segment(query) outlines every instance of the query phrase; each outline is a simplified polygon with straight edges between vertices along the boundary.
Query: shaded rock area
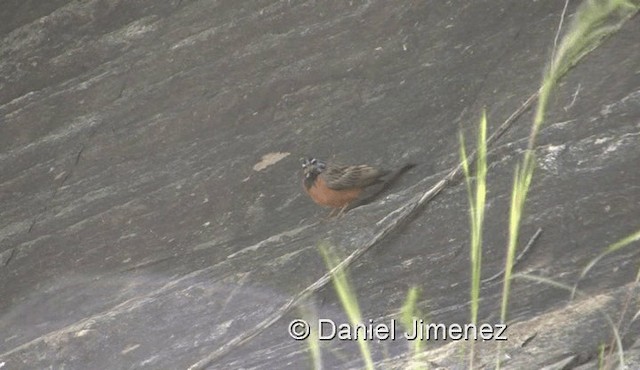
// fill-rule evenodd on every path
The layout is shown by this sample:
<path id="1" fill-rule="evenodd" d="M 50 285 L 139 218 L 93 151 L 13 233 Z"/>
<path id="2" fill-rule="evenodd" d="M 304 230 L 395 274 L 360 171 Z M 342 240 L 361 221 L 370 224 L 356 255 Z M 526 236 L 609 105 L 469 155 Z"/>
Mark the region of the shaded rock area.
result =
<path id="1" fill-rule="evenodd" d="M 324 240 L 346 256 L 385 226 L 386 216 L 438 182 L 459 161 L 458 132 L 462 129 L 472 138 L 482 107 L 486 107 L 491 132 L 538 89 L 540 77 L 551 52 L 564 1 L 427 1 L 421 2 L 345 1 L 85 0 L 3 1 L 0 18 L 0 368 L 127 369 L 230 368 L 311 368 L 309 343 L 292 339 L 286 332 L 290 321 L 310 314 L 344 323 L 347 319 L 332 286 L 328 285 L 241 345 L 225 346 L 257 326 L 328 271 L 317 247 Z M 515 270 L 572 286 L 584 266 L 608 246 L 640 228 L 640 23 L 636 17 L 573 68 L 558 87 L 537 148 L 538 163 L 523 220 L 522 244 L 540 227 L 544 232 Z M 638 288 L 634 283 L 640 260 L 637 244 L 602 259 L 580 283 L 581 296 L 570 302 L 568 291 L 532 280 L 513 280 L 504 365 L 515 369 L 530 363 L 551 368 L 595 368 L 600 344 L 610 345 L 613 336 L 603 311 L 620 329 L 628 364 L 640 369 L 637 333 Z M 348 270 L 364 319 L 380 322 L 396 318 L 410 286 L 421 288 L 419 308 L 428 322 L 465 324 L 469 321 L 468 205 L 465 185 L 459 181 L 452 183 L 405 224 L 357 260 Z M 308 155 L 355 164 L 368 163 L 393 170 L 410 161 L 417 164 L 381 196 L 335 220 L 322 220 L 328 212 L 312 203 L 302 191 L 298 158 Z M 513 170 L 525 147 L 532 117 L 528 110 L 490 150 L 483 276 L 489 277 L 503 268 Z M 364 365 L 355 341 L 321 342 L 322 363 L 325 368 L 360 368 Z M 410 359 L 407 341 L 370 341 L 373 359 L 381 368 L 404 368 Z M 461 343 L 427 342 L 429 364 L 453 369 L 467 366 L 457 355 Z M 502 283 L 497 279 L 482 286 L 481 322 L 498 323 Z M 495 360 L 496 342 L 478 344 L 478 364 L 490 368 Z M 566 23 L 577 5 L 570 1 Z M 207 357 L 225 347 L 225 356 Z"/>

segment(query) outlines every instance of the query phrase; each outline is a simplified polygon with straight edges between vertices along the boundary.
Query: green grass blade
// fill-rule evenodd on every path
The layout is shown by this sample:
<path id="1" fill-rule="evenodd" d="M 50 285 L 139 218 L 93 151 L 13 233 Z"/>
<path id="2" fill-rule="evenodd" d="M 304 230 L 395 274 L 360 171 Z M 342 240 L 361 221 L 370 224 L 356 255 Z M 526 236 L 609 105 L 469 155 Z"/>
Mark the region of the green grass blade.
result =
<path id="1" fill-rule="evenodd" d="M 337 294 L 345 312 L 352 326 L 363 324 L 361 312 L 357 300 L 356 296 L 352 290 L 346 272 L 342 269 L 337 269 L 332 276 L 332 281 Z M 364 338 L 358 335 L 357 342 L 367 370 L 374 370 L 374 365 L 368 343 Z M 327 266 L 331 270 L 337 266 L 340 261 L 329 249 L 328 244 L 320 244 L 320 250 Z"/>

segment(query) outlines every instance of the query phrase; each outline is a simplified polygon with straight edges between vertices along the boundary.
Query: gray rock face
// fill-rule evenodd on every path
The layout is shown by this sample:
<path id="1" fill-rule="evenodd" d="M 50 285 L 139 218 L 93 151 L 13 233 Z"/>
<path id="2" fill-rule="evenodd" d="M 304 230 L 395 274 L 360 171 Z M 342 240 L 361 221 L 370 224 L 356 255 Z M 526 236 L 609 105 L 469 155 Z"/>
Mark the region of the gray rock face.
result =
<path id="1" fill-rule="evenodd" d="M 66 368 L 239 368 L 304 368 L 312 366 L 308 342 L 293 340 L 287 333 L 288 323 L 313 311 L 320 318 L 347 321 L 331 284 L 319 289 L 300 305 L 295 298 L 327 272 L 317 245 L 326 240 L 344 257 L 369 241 L 393 218 L 393 212 L 437 183 L 459 161 L 458 132 L 463 129 L 471 139 L 483 106 L 492 131 L 536 91 L 553 43 L 564 2 L 454 2 L 186 1 L 52 1 L 6 1 L 0 13 L 0 353 L 1 369 Z M 536 150 L 538 163 L 523 220 L 522 244 L 540 227 L 544 232 L 516 269 L 573 286 L 582 268 L 605 248 L 640 228 L 640 24 L 635 18 L 572 69 L 558 87 Z M 395 318 L 411 285 L 421 287 L 420 309 L 430 322 L 463 324 L 469 321 L 468 205 L 465 185 L 454 181 L 399 228 L 354 261 L 348 272 L 364 318 L 379 322 Z M 600 344 L 611 342 L 610 327 L 596 309 L 607 312 L 619 327 L 630 366 L 639 367 L 637 309 L 638 244 L 605 258 L 579 284 L 582 294 L 572 303 L 566 291 L 528 280 L 513 281 L 505 366 L 593 366 Z M 410 161 L 418 164 L 372 202 L 354 209 L 338 220 L 322 221 L 325 214 L 302 192 L 298 158 L 305 155 L 395 169 Z M 489 277 L 503 268 L 513 168 L 525 147 L 532 117 L 526 112 L 490 150 L 483 275 Z M 325 368 L 361 368 L 363 364 L 356 341 L 322 341 L 322 360 Z M 370 341 L 374 361 L 382 368 L 405 367 L 408 359 L 407 341 Z M 427 342 L 426 362 L 451 369 L 466 366 L 454 342 Z M 481 321 L 498 322 L 501 286 L 498 280 L 482 285 Z M 495 363 L 495 342 L 480 345 L 478 365 Z"/>

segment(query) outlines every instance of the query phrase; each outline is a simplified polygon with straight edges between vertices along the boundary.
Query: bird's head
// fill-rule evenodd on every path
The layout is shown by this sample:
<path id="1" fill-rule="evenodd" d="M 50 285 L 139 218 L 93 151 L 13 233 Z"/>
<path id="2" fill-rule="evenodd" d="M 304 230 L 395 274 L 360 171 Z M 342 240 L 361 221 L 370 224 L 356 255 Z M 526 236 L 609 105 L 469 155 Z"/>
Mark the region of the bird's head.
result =
<path id="1" fill-rule="evenodd" d="M 313 158 L 305 157 L 307 158 L 301 158 L 301 162 L 305 178 L 312 178 L 322 172 L 326 167 L 326 163 L 320 160 Z"/>

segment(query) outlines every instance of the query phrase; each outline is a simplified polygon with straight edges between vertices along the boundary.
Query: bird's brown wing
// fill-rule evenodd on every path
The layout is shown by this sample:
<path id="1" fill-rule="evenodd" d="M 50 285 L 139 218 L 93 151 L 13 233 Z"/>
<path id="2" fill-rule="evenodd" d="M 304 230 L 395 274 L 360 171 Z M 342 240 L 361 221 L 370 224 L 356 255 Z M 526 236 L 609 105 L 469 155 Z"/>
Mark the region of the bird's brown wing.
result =
<path id="1" fill-rule="evenodd" d="M 376 183 L 380 181 L 380 177 L 384 176 L 387 173 L 367 165 L 344 166 L 336 165 L 330 165 L 320 174 L 328 187 L 334 190 L 340 190 L 356 188 L 362 188 Z"/>

